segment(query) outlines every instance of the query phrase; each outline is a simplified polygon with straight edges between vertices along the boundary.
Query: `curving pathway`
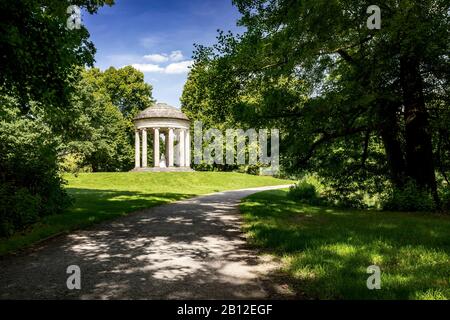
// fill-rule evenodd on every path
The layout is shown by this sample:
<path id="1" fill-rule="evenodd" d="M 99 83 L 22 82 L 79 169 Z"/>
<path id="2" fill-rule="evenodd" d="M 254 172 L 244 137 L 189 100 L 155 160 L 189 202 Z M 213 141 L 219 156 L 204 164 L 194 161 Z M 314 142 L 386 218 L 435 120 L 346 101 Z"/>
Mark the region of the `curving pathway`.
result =
<path id="1" fill-rule="evenodd" d="M 248 247 L 240 229 L 241 223 L 238 207 L 240 200 L 249 195 L 260 191 L 283 188 L 288 186 L 268 187 L 222 192 L 181 201 L 140 211 L 110 222 L 100 224 L 88 229 L 53 239 L 32 250 L 18 256 L 9 256 L 0 260 L 0 299 L 260 299 L 285 297 L 289 293 L 269 275 L 278 269 L 278 264 L 267 257 L 259 257 L 256 252 Z M 81 290 L 68 290 L 66 284 L 67 277 L 66 270 L 69 265 L 78 265 L 81 270 Z"/>

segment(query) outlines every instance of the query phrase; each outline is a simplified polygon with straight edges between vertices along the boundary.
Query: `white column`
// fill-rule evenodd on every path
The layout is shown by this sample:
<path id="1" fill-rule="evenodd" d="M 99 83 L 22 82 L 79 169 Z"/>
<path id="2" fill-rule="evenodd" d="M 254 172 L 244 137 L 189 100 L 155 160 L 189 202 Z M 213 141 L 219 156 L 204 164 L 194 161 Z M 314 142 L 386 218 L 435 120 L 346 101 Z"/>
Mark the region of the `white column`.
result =
<path id="1" fill-rule="evenodd" d="M 174 132 L 173 128 L 169 128 L 168 139 L 168 167 L 173 167 L 174 165 Z"/>
<path id="2" fill-rule="evenodd" d="M 139 130 L 136 130 L 135 133 L 135 168 L 140 168 L 140 135 Z"/>
<path id="3" fill-rule="evenodd" d="M 179 163 L 180 167 L 182 167 L 186 166 L 185 161 L 185 129 L 181 129 L 180 131 L 179 138 Z"/>
<path id="4" fill-rule="evenodd" d="M 166 167 L 168 167 L 169 151 L 169 134 L 168 130 L 164 133 L 165 149 L 165 163 Z"/>
<path id="5" fill-rule="evenodd" d="M 186 167 L 190 167 L 191 163 L 191 148 L 190 133 L 189 128 L 187 131 L 186 129 L 185 144 L 185 165 Z"/>
<path id="6" fill-rule="evenodd" d="M 179 149 L 180 151 L 179 136 L 179 131 L 174 130 L 174 166 L 180 166 L 180 154 Z M 179 143 L 176 143 L 177 142 Z"/>
<path id="7" fill-rule="evenodd" d="M 160 145 L 159 136 L 159 128 L 155 128 L 154 131 L 154 140 L 153 144 L 154 150 L 154 167 L 155 167 L 159 168 L 160 164 Z"/>
<path id="8" fill-rule="evenodd" d="M 146 168 L 147 166 L 147 130 L 145 127 L 142 131 L 142 167 Z"/>

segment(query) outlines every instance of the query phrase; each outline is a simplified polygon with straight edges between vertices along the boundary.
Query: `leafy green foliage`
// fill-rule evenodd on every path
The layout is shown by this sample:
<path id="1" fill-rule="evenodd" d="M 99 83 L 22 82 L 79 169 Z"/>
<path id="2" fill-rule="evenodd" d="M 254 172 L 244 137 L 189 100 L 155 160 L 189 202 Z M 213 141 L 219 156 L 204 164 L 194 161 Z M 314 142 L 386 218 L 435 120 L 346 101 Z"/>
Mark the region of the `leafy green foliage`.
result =
<path id="1" fill-rule="evenodd" d="M 70 102 L 75 87 L 78 82 L 79 68 L 93 64 L 95 49 L 89 38 L 89 33 L 83 25 L 80 29 L 69 30 L 66 25 L 68 19 L 67 8 L 71 5 L 78 5 L 90 13 L 95 13 L 99 7 L 105 4 L 112 4 L 113 0 L 22 0 L 14 1 L 0 0 L 0 108 L 0 236 L 8 236 L 45 216 L 60 213 L 69 205 L 70 199 L 63 188 L 63 182 L 58 173 L 58 150 L 61 143 L 69 134 L 75 110 Z"/>
<path id="2" fill-rule="evenodd" d="M 144 81 L 144 74 L 130 66 L 128 66 L 118 69 L 111 67 L 101 73 L 97 70 L 91 72 L 97 75 L 100 86 L 110 98 L 113 105 L 117 107 L 124 117 L 131 120 L 139 112 L 150 106 L 155 101 L 152 97 L 152 86 L 148 84 Z"/>
<path id="3" fill-rule="evenodd" d="M 76 87 L 76 91 L 72 98 L 72 104 L 73 116 L 68 128 L 69 134 L 64 142 L 60 147 L 60 153 L 64 158 L 68 155 L 79 158 L 78 168 L 90 167 L 93 172 L 106 171 L 128 171 L 134 167 L 134 125 L 132 119 L 137 113 L 150 105 L 153 100 L 151 86 L 145 83 L 143 73 L 131 67 L 116 69 L 112 67 L 103 72 L 96 68 L 81 71 L 81 78 Z"/>
<path id="4" fill-rule="evenodd" d="M 77 66 L 93 65 L 95 50 L 93 43 L 89 41 L 89 31 L 83 26 L 79 29 L 70 30 L 66 27 L 68 18 L 67 9 L 70 5 L 77 5 L 91 13 L 95 13 L 104 4 L 112 5 L 114 0 L 20 0 L 16 1 L 0 0 L 0 11 L 2 15 L 0 22 L 0 94 L 18 97 L 20 110 L 25 113 L 29 111 L 29 101 L 37 101 L 42 103 L 47 116 L 52 118 L 52 126 L 63 131 L 64 117 L 70 111 L 66 109 L 73 88 L 75 73 L 73 69 Z"/>
<path id="5" fill-rule="evenodd" d="M 443 208 L 448 212 L 450 212 L 450 188 L 447 184 L 447 186 L 441 190 L 442 194 L 441 196 L 443 203 Z"/>
<path id="6" fill-rule="evenodd" d="M 37 119 L 31 119 L 21 116 L 18 109 L 11 108 L 7 117 L 2 118 L 0 129 L 0 237 L 8 236 L 15 232 L 35 222 L 41 217 L 62 212 L 71 202 L 63 188 L 61 178 L 58 173 L 56 147 L 57 142 L 52 136 L 52 132 L 46 124 Z"/>
<path id="7" fill-rule="evenodd" d="M 410 180 L 406 183 L 404 187 L 400 189 L 398 188 L 394 188 L 389 195 L 384 204 L 384 210 L 393 211 L 408 211 L 412 212 L 416 211 L 427 212 L 435 210 L 435 205 L 432 198 L 429 193 L 425 190 L 419 188 L 415 182 Z"/>
<path id="8" fill-rule="evenodd" d="M 184 110 L 209 123 L 239 126 L 274 127 L 281 129 L 281 163 L 285 171 L 292 174 L 317 173 L 332 187 L 342 202 L 360 202 L 362 195 L 354 196 L 355 191 L 371 195 L 382 193 L 389 183 L 400 189 L 410 178 L 432 194 L 437 206 L 439 203 L 435 171 L 439 170 L 443 176 L 448 176 L 448 116 L 448 110 L 450 73 L 448 68 L 449 36 L 448 0 L 415 1 L 385 1 L 382 6 L 382 30 L 369 30 L 366 26 L 367 8 L 371 3 L 366 1 L 268 0 L 255 1 L 235 0 L 235 4 L 242 14 L 239 24 L 247 29 L 241 36 L 219 33 L 216 44 L 211 47 L 198 46 L 194 56 L 195 63 L 185 87 L 182 101 Z"/>
<path id="9" fill-rule="evenodd" d="M 296 184 L 295 185 L 290 187 L 288 195 L 291 199 L 298 200 L 298 201 L 310 204 L 317 204 L 320 202 L 318 194 L 314 185 L 306 182 L 307 181 L 301 181 Z"/>

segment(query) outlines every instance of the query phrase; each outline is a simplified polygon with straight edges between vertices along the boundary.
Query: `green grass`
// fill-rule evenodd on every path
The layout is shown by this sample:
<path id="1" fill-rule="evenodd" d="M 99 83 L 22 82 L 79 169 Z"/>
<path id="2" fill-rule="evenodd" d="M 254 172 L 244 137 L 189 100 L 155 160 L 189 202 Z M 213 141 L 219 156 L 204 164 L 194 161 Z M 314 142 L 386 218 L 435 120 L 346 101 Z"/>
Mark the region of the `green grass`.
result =
<path id="1" fill-rule="evenodd" d="M 227 190 L 274 185 L 287 184 L 292 182 L 268 177 L 264 177 L 233 173 L 202 172 L 182 173 L 142 173 L 129 172 L 125 173 L 91 173 L 79 174 L 76 178 L 73 174 L 63 177 L 68 181 L 67 190 L 75 199 L 74 205 L 62 214 L 49 216 L 43 219 L 24 232 L 18 233 L 7 239 L 0 239 L 0 255 L 24 248 L 41 240 L 59 233 L 87 227 L 95 223 L 119 217 L 134 211 L 198 195 Z"/>
<path id="2" fill-rule="evenodd" d="M 450 217 L 423 213 L 419 214 L 407 213 L 347 210 L 309 206 L 297 203 L 288 199 L 286 190 L 278 190 L 255 194 L 245 199 L 241 205 L 241 210 L 245 218 L 244 228 L 251 243 L 280 258 L 283 265 L 283 273 L 293 290 L 307 298 L 320 299 L 450 299 Z M 366 284 L 367 279 L 370 275 L 365 272 L 370 265 L 378 265 L 381 270 L 381 290 L 368 290 Z"/>

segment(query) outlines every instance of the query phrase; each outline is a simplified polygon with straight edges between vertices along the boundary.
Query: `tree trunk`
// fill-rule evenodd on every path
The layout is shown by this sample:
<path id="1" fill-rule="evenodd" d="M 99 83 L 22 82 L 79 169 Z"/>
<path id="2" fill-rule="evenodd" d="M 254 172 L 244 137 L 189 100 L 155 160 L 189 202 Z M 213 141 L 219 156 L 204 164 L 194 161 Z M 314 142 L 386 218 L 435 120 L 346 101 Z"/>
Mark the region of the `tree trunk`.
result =
<path id="1" fill-rule="evenodd" d="M 401 72 L 400 77 L 403 94 L 406 147 L 406 165 L 407 175 L 415 180 L 418 186 L 430 190 L 434 196 L 436 204 L 439 205 L 439 199 L 437 193 L 437 189 L 434 164 L 433 162 L 432 143 L 429 127 L 428 114 L 425 105 L 423 90 L 423 83 L 419 68 L 419 63 L 415 57 L 407 56 L 401 56 L 400 63 Z"/>
<path id="2" fill-rule="evenodd" d="M 388 101 L 382 101 L 379 106 L 380 132 L 386 154 L 388 164 L 390 171 L 390 179 L 394 186 L 401 189 L 404 185 L 406 172 L 406 165 L 401 143 L 399 140 L 399 130 L 397 114 L 400 108 L 399 104 Z"/>

